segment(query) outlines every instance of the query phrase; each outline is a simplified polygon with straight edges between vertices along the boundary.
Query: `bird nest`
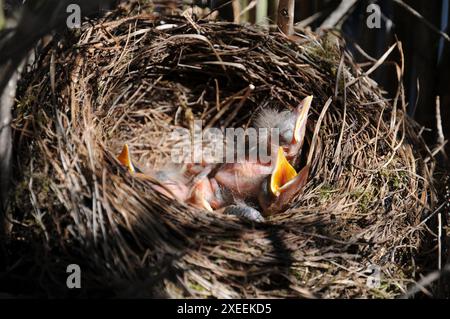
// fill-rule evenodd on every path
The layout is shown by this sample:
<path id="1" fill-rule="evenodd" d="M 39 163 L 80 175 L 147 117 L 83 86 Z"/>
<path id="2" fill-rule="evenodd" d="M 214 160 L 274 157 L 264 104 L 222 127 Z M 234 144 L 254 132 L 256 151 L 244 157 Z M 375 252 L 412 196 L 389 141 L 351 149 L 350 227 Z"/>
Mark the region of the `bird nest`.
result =
<path id="1" fill-rule="evenodd" d="M 406 116 L 401 81 L 395 99 L 386 98 L 376 84 L 343 48 L 343 41 L 329 32 L 320 35 L 305 31 L 294 40 L 256 27 L 223 22 L 195 21 L 189 16 L 169 16 L 162 18 L 142 10 L 138 12 L 117 11 L 97 21 L 84 24 L 82 29 L 57 38 L 43 48 L 21 82 L 14 119 L 16 159 L 15 189 L 10 206 L 14 221 L 12 235 L 20 245 L 16 252 L 29 254 L 20 261 L 28 260 L 41 288 L 51 295 L 66 293 L 66 266 L 74 263 L 82 267 L 82 293 L 93 295 L 179 297 L 394 297 L 405 292 L 424 270 L 434 238 L 427 225 L 432 219 L 436 196 L 431 180 L 433 159 L 421 138 L 416 124 Z M 115 159 L 127 142 L 139 167 L 158 167 L 170 161 L 170 132 L 179 127 L 189 128 L 193 120 L 201 120 L 205 128 L 247 127 L 263 108 L 291 109 L 309 94 L 314 96 L 308 121 L 307 140 L 302 153 L 311 167 L 308 182 L 287 209 L 257 224 L 234 216 L 201 210 L 169 198 L 155 190 L 156 180 L 136 178 Z"/>

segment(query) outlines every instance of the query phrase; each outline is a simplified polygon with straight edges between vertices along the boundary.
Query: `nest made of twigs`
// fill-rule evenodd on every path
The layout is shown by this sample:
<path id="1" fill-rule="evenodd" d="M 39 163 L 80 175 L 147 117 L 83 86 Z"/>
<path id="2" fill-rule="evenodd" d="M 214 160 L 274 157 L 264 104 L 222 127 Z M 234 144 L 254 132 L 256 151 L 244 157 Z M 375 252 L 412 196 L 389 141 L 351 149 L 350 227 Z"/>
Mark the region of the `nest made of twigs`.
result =
<path id="1" fill-rule="evenodd" d="M 254 27 L 222 22 L 195 21 L 188 17 L 176 16 L 159 18 L 143 10 L 136 13 L 117 11 L 93 23 L 86 23 L 80 31 L 54 40 L 39 56 L 22 81 L 14 120 L 17 167 L 16 186 L 11 205 L 16 223 L 12 231 L 38 246 L 46 261 L 38 270 L 52 278 L 64 276 L 67 263 L 78 263 L 83 270 L 84 293 L 107 291 L 115 295 L 187 297 L 389 297 L 401 295 L 423 270 L 422 261 L 431 233 L 426 230 L 427 217 L 433 212 L 435 197 L 431 179 L 433 163 L 414 123 L 406 116 L 401 83 L 396 99 L 389 100 L 342 47 L 342 42 L 335 35 L 306 32 L 296 41 Z M 189 127 L 191 119 L 201 119 L 206 127 L 247 126 L 262 107 L 290 109 L 311 93 L 314 97 L 308 130 L 309 142 L 307 150 L 312 167 L 308 184 L 289 209 L 257 225 L 229 216 L 202 211 L 168 199 L 154 191 L 150 182 L 136 179 L 116 162 L 115 157 L 124 143 L 128 143 L 141 166 L 157 167 L 170 157 L 169 133 L 176 127 Z M 381 285 L 367 285 L 370 265 L 381 269 Z M 46 292 L 65 291 L 65 280 L 46 280 Z M 250 84 L 256 87 L 244 102 L 242 93 Z M 162 20 L 174 28 L 160 28 Z"/>

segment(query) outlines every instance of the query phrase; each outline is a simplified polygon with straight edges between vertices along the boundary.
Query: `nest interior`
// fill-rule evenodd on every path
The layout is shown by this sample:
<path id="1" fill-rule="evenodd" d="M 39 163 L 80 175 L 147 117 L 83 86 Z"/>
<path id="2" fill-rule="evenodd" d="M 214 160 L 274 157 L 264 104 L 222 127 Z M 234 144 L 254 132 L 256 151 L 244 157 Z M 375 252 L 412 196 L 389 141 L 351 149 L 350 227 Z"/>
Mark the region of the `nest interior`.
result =
<path id="1" fill-rule="evenodd" d="M 395 99 L 388 99 L 343 48 L 343 42 L 333 34 L 320 35 L 305 31 L 296 41 L 254 27 L 222 22 L 195 21 L 188 16 L 157 17 L 143 9 L 137 12 L 119 10 L 93 23 L 86 23 L 81 30 L 54 39 L 37 58 L 22 81 L 15 112 L 16 192 L 11 195 L 11 210 L 14 220 L 11 233 L 24 252 L 32 245 L 34 253 L 27 257 L 34 266 L 29 271 L 41 274 L 38 285 L 51 295 L 65 293 L 66 264 L 77 263 L 83 270 L 83 293 L 169 297 L 391 297 L 403 294 L 424 270 L 422 259 L 434 238 L 427 228 L 436 200 L 432 182 L 433 162 L 415 124 L 406 115 L 401 82 Z M 201 119 L 206 127 L 246 127 L 263 107 L 290 109 L 311 93 L 314 99 L 308 125 L 310 180 L 289 209 L 257 225 L 233 217 L 202 211 L 166 198 L 153 190 L 152 182 L 135 179 L 115 159 L 123 143 L 128 143 L 141 166 L 155 167 L 166 163 L 170 155 L 169 133 L 176 127 L 188 127 L 194 119 Z M 379 267 L 382 281 L 376 286 L 368 284 L 371 266 Z M 244 93 L 251 84 L 256 88 L 248 96 Z"/>

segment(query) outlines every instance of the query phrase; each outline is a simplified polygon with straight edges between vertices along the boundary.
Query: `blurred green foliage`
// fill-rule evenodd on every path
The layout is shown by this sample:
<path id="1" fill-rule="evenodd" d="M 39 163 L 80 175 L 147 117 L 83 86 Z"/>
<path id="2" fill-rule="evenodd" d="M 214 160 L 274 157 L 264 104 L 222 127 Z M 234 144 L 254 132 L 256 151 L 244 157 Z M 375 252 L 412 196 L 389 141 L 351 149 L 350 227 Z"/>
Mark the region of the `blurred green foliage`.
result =
<path id="1" fill-rule="evenodd" d="M 3 0 L 0 0 L 0 29 L 1 31 L 4 27 L 5 23 L 5 17 L 3 9 Z"/>

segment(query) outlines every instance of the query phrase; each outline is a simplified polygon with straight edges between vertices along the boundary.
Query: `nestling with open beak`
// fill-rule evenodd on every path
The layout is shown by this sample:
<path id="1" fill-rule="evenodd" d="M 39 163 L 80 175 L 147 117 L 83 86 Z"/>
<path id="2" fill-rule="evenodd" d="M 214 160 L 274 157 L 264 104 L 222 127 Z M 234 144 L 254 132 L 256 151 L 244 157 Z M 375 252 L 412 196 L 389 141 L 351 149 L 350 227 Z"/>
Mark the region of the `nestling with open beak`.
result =
<path id="1" fill-rule="evenodd" d="M 214 178 L 223 189 L 232 193 L 235 199 L 240 200 L 241 203 L 254 200 L 261 206 L 263 216 L 269 216 L 275 213 L 282 211 L 298 193 L 306 183 L 309 172 L 309 167 L 305 166 L 298 175 L 294 168 L 285 157 L 283 148 L 279 147 L 274 165 L 267 165 L 255 163 L 231 164 L 234 165 L 218 171 Z"/>
<path id="2" fill-rule="evenodd" d="M 262 209 L 263 215 L 267 216 L 282 211 L 306 183 L 310 168 L 307 166 L 300 170 L 298 175 L 293 165 L 297 164 L 305 135 L 307 119 L 313 96 L 307 96 L 295 110 L 279 112 L 272 110 L 263 110 L 255 122 L 255 126 L 262 128 L 278 129 L 279 135 L 280 147 L 267 140 L 267 146 L 271 153 L 272 159 L 268 164 L 248 162 L 223 165 L 214 177 L 225 190 L 231 191 L 236 198 L 246 201 L 256 199 Z"/>
<path id="3" fill-rule="evenodd" d="M 308 96 L 300 102 L 298 106 L 293 110 L 279 111 L 272 109 L 263 109 L 254 122 L 254 126 L 258 128 L 277 129 L 279 132 L 279 143 L 283 148 L 286 157 L 293 165 L 297 164 L 297 160 L 300 154 L 304 141 L 306 130 L 307 120 L 313 97 L 314 96 Z M 267 144 L 271 145 L 272 141 L 268 140 Z"/>
<path id="4" fill-rule="evenodd" d="M 207 177 L 211 171 L 211 166 L 196 165 L 195 169 L 188 167 L 185 173 L 180 167 L 173 167 L 169 169 L 154 171 L 149 171 L 144 173 L 138 169 L 131 159 L 129 148 L 127 144 L 125 144 L 120 155 L 117 158 L 121 164 L 125 166 L 135 177 L 142 179 L 157 181 L 160 185 L 152 184 L 152 187 L 158 192 L 171 199 L 175 199 L 181 202 L 186 203 L 201 209 L 212 211 L 224 207 L 225 203 L 222 191 L 215 179 Z M 191 182 L 189 177 L 193 177 Z"/>
<path id="5" fill-rule="evenodd" d="M 119 162 L 127 168 L 130 173 L 141 179 L 152 179 L 158 181 L 160 185 L 155 185 L 153 186 L 155 190 L 169 198 L 176 199 L 184 203 L 189 198 L 190 190 L 187 184 L 188 182 L 181 171 L 176 169 L 170 170 L 151 171 L 144 173 L 136 167 L 131 159 L 129 148 L 127 144 L 125 144 L 120 155 L 117 158 Z"/>

